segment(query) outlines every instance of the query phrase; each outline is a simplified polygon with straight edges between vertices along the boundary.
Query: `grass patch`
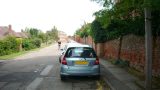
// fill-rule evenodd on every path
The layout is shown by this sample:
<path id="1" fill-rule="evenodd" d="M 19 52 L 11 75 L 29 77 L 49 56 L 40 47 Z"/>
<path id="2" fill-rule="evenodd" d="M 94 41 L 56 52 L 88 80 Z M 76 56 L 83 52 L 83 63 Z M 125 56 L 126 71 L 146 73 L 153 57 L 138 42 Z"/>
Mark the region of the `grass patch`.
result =
<path id="1" fill-rule="evenodd" d="M 99 88 L 96 90 L 111 90 L 108 84 L 107 85 L 107 81 L 106 83 L 102 77 L 98 82 L 97 80 L 98 83 L 97 84 Z M 101 88 L 100 89 L 100 87 L 101 87 Z"/>
<path id="2" fill-rule="evenodd" d="M 160 90 L 160 77 L 153 77 L 152 82 L 153 89 Z"/>
<path id="3" fill-rule="evenodd" d="M 119 60 L 109 59 L 110 62 L 115 65 L 122 68 L 128 68 L 129 66 L 129 61 L 121 60 L 122 59 Z"/>
<path id="4" fill-rule="evenodd" d="M 133 68 L 129 67 L 127 70 L 128 72 L 138 78 L 139 78 L 140 81 L 144 81 L 145 83 L 145 74 Z M 160 77 L 152 77 L 152 89 L 156 90 L 160 90 Z M 139 86 L 142 90 L 144 90 L 144 85 L 139 84 L 141 83 L 135 82 L 135 84 Z"/>
<path id="5" fill-rule="evenodd" d="M 144 73 L 141 72 L 133 68 L 129 67 L 128 69 L 127 67 L 127 71 L 131 74 L 139 78 L 139 80 L 145 81 L 143 80 L 145 80 L 145 76 Z"/>
<path id="6" fill-rule="evenodd" d="M 45 45 L 47 44 L 41 44 L 43 45 L 39 48 L 32 49 L 27 51 L 22 51 L 15 53 L 14 53 L 8 55 L 0 56 L 0 60 L 10 60 L 15 58 L 19 56 L 21 56 L 32 51 L 37 51 L 43 48 L 50 46 L 52 44 Z"/>
<path id="7" fill-rule="evenodd" d="M 0 60 L 8 60 L 16 58 L 18 56 L 20 56 L 25 54 L 30 51 L 22 51 L 20 52 L 15 53 L 8 55 L 0 56 Z"/>
<path id="8" fill-rule="evenodd" d="M 140 85 L 142 84 L 139 84 L 143 82 L 135 81 L 134 82 L 141 90 L 145 90 L 144 85 Z"/>

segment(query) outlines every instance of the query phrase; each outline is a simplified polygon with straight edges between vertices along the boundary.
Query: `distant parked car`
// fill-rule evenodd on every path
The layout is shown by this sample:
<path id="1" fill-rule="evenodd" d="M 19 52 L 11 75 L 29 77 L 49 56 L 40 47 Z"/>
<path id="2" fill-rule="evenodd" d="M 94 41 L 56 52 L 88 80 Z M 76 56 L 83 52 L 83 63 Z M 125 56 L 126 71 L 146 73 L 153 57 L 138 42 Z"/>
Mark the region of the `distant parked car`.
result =
<path id="1" fill-rule="evenodd" d="M 60 66 L 60 74 L 61 80 L 67 79 L 65 78 L 68 76 L 95 76 L 96 78 L 100 76 L 100 68 L 99 59 L 96 54 L 94 50 L 90 46 L 86 45 L 78 44 L 77 45 L 73 45 L 66 49 L 66 50 L 62 56 L 61 55 L 60 61 L 61 65 Z"/>
<path id="2" fill-rule="evenodd" d="M 82 44 L 75 42 L 69 42 L 71 43 L 67 43 L 64 47 L 64 48 L 61 49 L 61 53 L 59 57 L 59 61 L 60 60 L 62 55 L 64 54 L 67 49 L 71 47 L 76 46 L 82 45 Z M 88 46 L 87 44 L 86 46 Z"/>
<path id="3" fill-rule="evenodd" d="M 72 42 L 68 43 L 63 47 L 65 48 L 61 49 L 62 53 L 63 54 L 68 48 L 74 46 L 81 45 L 83 44 Z"/>

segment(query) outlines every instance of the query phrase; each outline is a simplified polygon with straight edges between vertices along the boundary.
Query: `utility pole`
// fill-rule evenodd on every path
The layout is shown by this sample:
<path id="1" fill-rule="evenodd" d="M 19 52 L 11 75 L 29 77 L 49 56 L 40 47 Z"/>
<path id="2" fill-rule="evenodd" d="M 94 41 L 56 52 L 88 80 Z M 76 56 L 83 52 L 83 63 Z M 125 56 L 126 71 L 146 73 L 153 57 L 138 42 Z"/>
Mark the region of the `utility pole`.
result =
<path id="1" fill-rule="evenodd" d="M 145 63 L 145 90 L 152 90 L 152 38 L 151 23 L 151 9 L 149 7 L 145 7 L 144 9 L 145 17 L 145 60 L 146 58 Z M 145 0 L 146 2 L 148 1 L 146 0 Z"/>

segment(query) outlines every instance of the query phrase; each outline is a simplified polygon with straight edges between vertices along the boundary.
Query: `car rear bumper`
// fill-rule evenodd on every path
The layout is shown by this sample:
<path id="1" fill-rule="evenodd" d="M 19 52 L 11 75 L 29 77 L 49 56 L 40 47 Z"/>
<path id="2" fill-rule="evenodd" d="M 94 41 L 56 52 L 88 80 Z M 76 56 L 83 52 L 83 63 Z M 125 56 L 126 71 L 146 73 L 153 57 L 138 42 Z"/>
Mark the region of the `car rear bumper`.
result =
<path id="1" fill-rule="evenodd" d="M 83 68 L 79 67 L 74 68 L 70 68 L 67 66 L 65 66 L 61 67 L 61 69 L 60 74 L 66 76 L 96 76 L 100 75 L 100 66 L 99 65 L 95 65 L 95 66 L 88 68 L 89 67 L 84 68 L 83 66 Z"/>

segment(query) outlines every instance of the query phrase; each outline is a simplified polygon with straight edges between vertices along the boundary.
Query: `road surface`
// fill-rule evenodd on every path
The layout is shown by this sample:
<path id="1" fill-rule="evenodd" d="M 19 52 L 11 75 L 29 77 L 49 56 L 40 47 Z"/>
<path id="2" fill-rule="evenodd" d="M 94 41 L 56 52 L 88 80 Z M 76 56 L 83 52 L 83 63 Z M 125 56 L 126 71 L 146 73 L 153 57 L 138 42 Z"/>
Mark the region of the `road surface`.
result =
<path id="1" fill-rule="evenodd" d="M 62 81 L 61 82 L 59 72 L 60 74 L 60 65 L 58 59 L 60 52 L 58 49 L 58 46 L 55 44 L 48 47 L 41 49 L 37 51 L 31 51 L 31 52 L 17 58 L 13 60 L 3 61 L 1 59 L 0 64 L 0 90 L 106 90 L 106 84 L 104 84 L 102 80 L 97 80 L 93 78 L 95 77 L 71 77 L 66 80 L 67 81 Z"/>

